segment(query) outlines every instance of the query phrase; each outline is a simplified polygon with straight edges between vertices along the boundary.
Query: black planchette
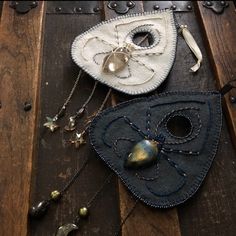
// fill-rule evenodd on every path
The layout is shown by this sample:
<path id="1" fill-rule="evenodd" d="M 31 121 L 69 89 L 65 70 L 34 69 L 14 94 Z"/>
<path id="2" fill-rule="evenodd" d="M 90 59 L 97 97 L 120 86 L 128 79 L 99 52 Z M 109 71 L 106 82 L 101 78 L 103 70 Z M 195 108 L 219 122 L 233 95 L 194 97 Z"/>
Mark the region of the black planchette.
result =
<path id="1" fill-rule="evenodd" d="M 115 107 L 107 109 L 95 118 L 90 127 L 90 137 L 91 143 L 100 157 L 120 178 L 123 182 L 134 195 L 145 203 L 153 207 L 158 207 L 163 208 L 172 207 L 184 202 L 189 198 L 197 191 L 205 177 L 210 167 L 216 153 L 221 129 L 222 118 L 221 103 L 221 96 L 219 92 L 170 92 L 147 98 L 142 98 L 136 99 L 120 104 Z M 132 150 L 135 150 L 143 159 L 143 152 L 146 153 L 148 165 L 141 165 L 136 168 L 127 168 L 125 164 L 128 158 L 133 158 Z M 152 140 L 158 144 L 158 149 L 151 153 L 154 155 L 158 151 L 155 162 L 152 155 L 150 159 L 149 150 L 144 140 Z"/>

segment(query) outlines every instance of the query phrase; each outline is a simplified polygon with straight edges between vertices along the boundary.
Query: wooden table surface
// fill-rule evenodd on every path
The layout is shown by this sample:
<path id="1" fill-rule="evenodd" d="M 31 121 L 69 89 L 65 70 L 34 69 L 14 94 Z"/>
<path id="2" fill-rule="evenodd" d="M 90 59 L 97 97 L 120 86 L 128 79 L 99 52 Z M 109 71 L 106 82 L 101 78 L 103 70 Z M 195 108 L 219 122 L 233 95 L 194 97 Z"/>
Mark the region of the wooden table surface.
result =
<path id="1" fill-rule="evenodd" d="M 86 203 L 97 190 L 107 175 L 111 172 L 97 156 L 89 143 L 78 150 L 64 145 L 63 139 L 71 137 L 59 130 L 53 134 L 47 132 L 43 126 L 46 116 L 52 116 L 63 103 L 78 75 L 79 69 L 73 62 L 70 55 L 71 44 L 76 36 L 103 20 L 115 17 L 115 12 L 107 8 L 107 2 L 99 2 L 101 12 L 96 14 L 46 14 L 47 8 L 50 2 L 40 2 L 38 7 L 21 16 L 9 7 L 9 2 L 4 2 L 1 12 L 0 35 L 0 137 L 0 219 L 2 224 L 0 230 L 0 236 L 30 235 L 34 236 L 54 234 L 59 225 L 73 221 L 79 207 Z M 166 210 L 152 209 L 139 203 L 122 229 L 122 236 L 152 236 L 156 235 L 175 236 L 232 236 L 236 235 L 236 179 L 235 150 L 236 104 L 229 103 L 229 96 L 236 96 L 236 89 L 225 98 L 223 126 L 218 151 L 212 166 L 202 186 L 196 194 L 185 203 L 175 208 Z M 222 15 L 217 15 L 212 11 L 203 7 L 201 2 L 194 2 L 194 12 L 175 13 L 179 24 L 187 24 L 203 52 L 203 64 L 197 74 L 189 74 L 189 68 L 194 64 L 195 60 L 183 39 L 179 37 L 175 64 L 167 79 L 154 93 L 177 90 L 207 91 L 219 88 L 236 75 L 236 29 L 235 24 L 236 20 L 235 7 L 232 1 Z M 134 203 L 134 199 L 114 175 L 109 184 L 98 198 L 92 209 L 90 218 L 81 225 L 80 231 L 70 235 L 114 235 L 120 223 Z M 45 217 L 39 221 L 29 221 L 27 214 L 29 206 L 48 197 L 52 190 L 61 188 L 70 178 L 88 156 L 91 160 L 88 165 L 59 204 L 53 204 Z M 93 79 L 86 74 L 82 79 L 69 105 L 66 117 L 83 104 L 92 89 Z M 88 108 L 89 115 L 97 110 L 107 91 L 107 87 L 99 84 L 94 98 Z M 108 106 L 132 98 L 114 91 Z M 145 10 L 141 1 L 137 1 L 131 12 L 141 12 Z M 29 103 L 33 106 L 30 111 L 24 111 L 25 103 Z M 65 125 L 66 119 L 60 121 L 61 126 Z M 79 122 L 79 127 L 83 128 L 83 122 Z"/>

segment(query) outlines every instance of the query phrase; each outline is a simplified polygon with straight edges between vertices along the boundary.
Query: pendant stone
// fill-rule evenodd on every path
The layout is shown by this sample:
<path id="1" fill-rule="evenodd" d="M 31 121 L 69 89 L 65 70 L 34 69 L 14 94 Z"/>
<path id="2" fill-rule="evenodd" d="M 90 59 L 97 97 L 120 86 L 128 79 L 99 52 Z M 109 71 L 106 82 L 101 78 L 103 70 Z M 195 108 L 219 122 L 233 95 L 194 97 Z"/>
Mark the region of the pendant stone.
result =
<path id="1" fill-rule="evenodd" d="M 111 73 L 113 74 L 122 71 L 126 66 L 127 65 L 130 58 L 130 52 L 129 48 L 125 47 L 119 47 L 115 49 L 110 53 L 104 59 L 102 68 L 104 73 Z"/>
<path id="2" fill-rule="evenodd" d="M 160 144 L 156 141 L 152 140 L 143 140 L 139 142 L 133 147 L 133 148 L 131 152 L 127 158 L 124 163 L 124 165 L 126 168 L 135 169 L 146 167 L 147 167 L 153 164 L 157 161 L 157 156 L 159 151 L 158 144 Z"/>

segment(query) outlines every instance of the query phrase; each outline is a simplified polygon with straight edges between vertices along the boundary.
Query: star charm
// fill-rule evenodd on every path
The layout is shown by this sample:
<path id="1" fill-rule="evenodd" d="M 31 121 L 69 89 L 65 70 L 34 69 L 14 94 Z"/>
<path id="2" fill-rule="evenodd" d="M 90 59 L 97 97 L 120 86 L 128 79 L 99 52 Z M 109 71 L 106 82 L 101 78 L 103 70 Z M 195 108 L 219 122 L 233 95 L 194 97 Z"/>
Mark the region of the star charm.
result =
<path id="1" fill-rule="evenodd" d="M 71 143 L 75 145 L 75 148 L 79 148 L 81 145 L 86 144 L 86 142 L 84 138 L 84 132 L 81 133 L 77 133 L 76 131 L 75 139 L 70 141 Z"/>
<path id="2" fill-rule="evenodd" d="M 53 132 L 60 127 L 56 124 L 56 123 L 54 118 L 46 117 L 47 122 L 42 125 L 47 128 L 52 132 Z"/>

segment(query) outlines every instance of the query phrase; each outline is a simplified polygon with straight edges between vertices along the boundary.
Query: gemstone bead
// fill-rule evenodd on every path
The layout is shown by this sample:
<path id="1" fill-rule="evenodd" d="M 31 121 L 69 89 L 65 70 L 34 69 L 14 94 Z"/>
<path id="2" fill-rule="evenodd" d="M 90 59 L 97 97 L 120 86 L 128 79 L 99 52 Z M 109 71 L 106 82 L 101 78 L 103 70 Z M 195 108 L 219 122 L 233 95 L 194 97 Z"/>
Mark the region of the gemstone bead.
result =
<path id="1" fill-rule="evenodd" d="M 127 159 L 125 160 L 124 165 L 127 168 L 135 169 L 140 168 L 146 167 L 151 165 L 157 161 L 157 156 L 159 151 L 158 146 L 158 142 L 151 140 L 143 140 L 139 142 L 133 147 L 133 148 Z"/>
<path id="2" fill-rule="evenodd" d="M 45 216 L 45 214 L 48 209 L 50 204 L 48 200 L 43 201 L 39 202 L 36 206 L 32 206 L 29 211 L 29 215 L 33 218 L 39 218 L 43 216 L 44 214 Z"/>
<path id="3" fill-rule="evenodd" d="M 111 53 L 104 58 L 103 65 L 103 72 L 106 73 L 113 73 L 113 74 L 121 71 L 125 68 L 129 60 L 130 56 L 130 51 L 128 48 L 124 47 L 121 47 L 114 49 Z"/>

